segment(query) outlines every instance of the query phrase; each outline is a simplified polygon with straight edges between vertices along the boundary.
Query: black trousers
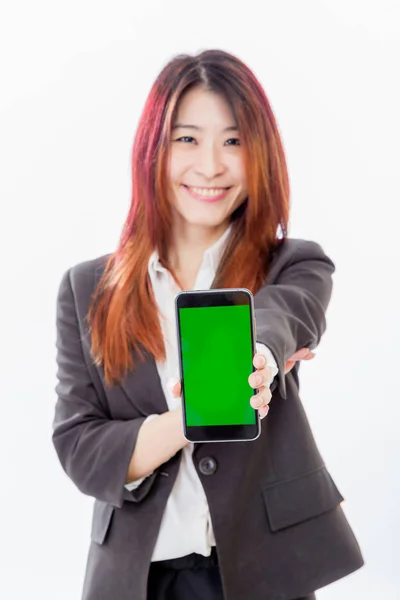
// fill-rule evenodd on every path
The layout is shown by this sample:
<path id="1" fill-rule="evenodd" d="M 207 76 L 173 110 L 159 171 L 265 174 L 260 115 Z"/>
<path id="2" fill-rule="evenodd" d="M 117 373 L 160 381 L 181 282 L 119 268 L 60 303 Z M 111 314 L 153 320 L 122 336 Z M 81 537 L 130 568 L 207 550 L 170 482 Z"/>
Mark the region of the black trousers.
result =
<path id="1" fill-rule="evenodd" d="M 224 600 L 217 555 L 215 546 L 209 558 L 197 554 L 193 554 L 180 558 L 162 561 L 151 562 L 148 581 L 147 600 Z M 305 597 L 297 600 L 315 600 L 315 594 Z"/>

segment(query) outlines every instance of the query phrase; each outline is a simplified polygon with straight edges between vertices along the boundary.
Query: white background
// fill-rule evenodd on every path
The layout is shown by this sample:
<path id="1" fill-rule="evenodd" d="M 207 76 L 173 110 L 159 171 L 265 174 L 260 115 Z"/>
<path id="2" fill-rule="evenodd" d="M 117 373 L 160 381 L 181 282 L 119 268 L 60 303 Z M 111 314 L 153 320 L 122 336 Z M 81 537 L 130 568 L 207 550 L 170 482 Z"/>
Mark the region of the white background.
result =
<path id="1" fill-rule="evenodd" d="M 87 1 L 3 1 L 0 18 L 1 93 L 0 97 L 1 299 L 1 493 L 0 596 L 5 599 L 77 600 L 80 596 L 89 540 L 92 499 L 81 495 L 61 469 L 50 441 L 55 399 L 55 299 L 61 276 L 70 265 L 113 251 L 130 203 L 130 154 L 136 125 L 148 92 L 159 71 L 174 54 L 216 47 L 230 51 L 244 60 L 260 79 L 272 104 L 285 145 L 292 188 L 291 236 L 317 240 L 336 264 L 334 291 L 328 311 L 328 328 L 314 360 L 301 366 L 301 394 L 323 457 L 346 501 L 344 508 L 361 545 L 367 564 L 362 570 L 319 592 L 319 600 L 394 600 L 400 598 L 399 539 L 400 474 L 398 365 L 400 333 L 399 320 L 399 105 L 400 7 L 394 0 L 213 1 Z"/>

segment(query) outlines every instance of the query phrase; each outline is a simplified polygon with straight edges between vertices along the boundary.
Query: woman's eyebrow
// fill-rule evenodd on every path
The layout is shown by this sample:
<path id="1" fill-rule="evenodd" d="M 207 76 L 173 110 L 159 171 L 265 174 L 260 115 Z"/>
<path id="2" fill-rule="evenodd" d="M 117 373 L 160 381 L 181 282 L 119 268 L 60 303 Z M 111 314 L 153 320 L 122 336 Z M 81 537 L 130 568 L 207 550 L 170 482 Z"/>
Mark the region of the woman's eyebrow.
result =
<path id="1" fill-rule="evenodd" d="M 193 129 L 197 131 L 201 131 L 204 129 L 200 127 L 195 125 L 177 123 L 171 128 L 174 130 L 179 128 L 186 129 Z M 233 126 L 226 127 L 223 131 L 224 132 L 237 132 L 239 128 L 235 125 L 231 125 Z"/>

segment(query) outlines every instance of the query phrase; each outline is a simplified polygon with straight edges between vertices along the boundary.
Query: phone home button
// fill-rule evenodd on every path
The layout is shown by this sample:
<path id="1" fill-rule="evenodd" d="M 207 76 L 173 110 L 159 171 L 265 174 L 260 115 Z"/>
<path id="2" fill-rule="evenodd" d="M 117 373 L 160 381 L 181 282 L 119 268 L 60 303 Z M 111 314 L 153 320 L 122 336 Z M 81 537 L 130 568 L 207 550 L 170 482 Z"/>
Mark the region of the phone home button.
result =
<path id="1" fill-rule="evenodd" d="M 199 468 L 200 472 L 204 475 L 211 475 L 215 473 L 217 469 L 217 463 L 215 459 L 211 457 L 205 457 L 200 460 L 199 464 Z"/>

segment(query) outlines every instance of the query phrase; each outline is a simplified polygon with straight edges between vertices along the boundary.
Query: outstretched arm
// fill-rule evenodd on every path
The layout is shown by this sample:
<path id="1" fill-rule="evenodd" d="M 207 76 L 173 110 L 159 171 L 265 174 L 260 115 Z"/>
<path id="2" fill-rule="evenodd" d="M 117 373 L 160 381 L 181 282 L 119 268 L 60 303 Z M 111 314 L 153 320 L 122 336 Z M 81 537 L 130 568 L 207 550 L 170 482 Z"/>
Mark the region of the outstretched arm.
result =
<path id="1" fill-rule="evenodd" d="M 308 348 L 310 351 L 317 347 L 326 328 L 325 314 L 331 297 L 333 283 L 332 276 L 335 270 L 335 265 L 316 242 L 304 240 L 293 240 L 295 245 L 291 249 L 282 249 L 273 268 L 277 269 L 275 283 L 265 284 L 254 297 L 256 322 L 257 341 L 266 345 L 272 352 L 280 370 L 271 387 L 272 392 L 277 385 L 282 398 L 286 398 L 285 363 L 295 352 L 302 348 Z"/>

